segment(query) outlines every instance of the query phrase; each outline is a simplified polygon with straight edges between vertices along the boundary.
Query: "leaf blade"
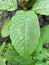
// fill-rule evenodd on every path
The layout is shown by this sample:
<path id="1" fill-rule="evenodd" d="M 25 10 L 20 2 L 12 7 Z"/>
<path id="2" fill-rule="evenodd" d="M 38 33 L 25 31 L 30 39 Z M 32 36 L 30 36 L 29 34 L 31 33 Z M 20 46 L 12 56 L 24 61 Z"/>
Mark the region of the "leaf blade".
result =
<path id="1" fill-rule="evenodd" d="M 1 30 L 1 34 L 2 38 L 7 37 L 5 36 L 9 36 L 9 31 L 10 19 L 7 19 L 3 25 L 2 29 Z"/>
<path id="2" fill-rule="evenodd" d="M 10 36 L 12 43 L 12 44 L 16 50 L 21 56 L 25 57 L 29 56 L 33 53 L 35 49 L 38 44 L 39 37 L 40 35 L 40 31 L 38 19 L 35 13 L 31 11 L 26 11 L 28 12 L 24 11 L 20 10 L 22 11 L 18 11 L 12 19 L 11 21 L 10 30 Z M 38 32 L 38 36 L 37 34 Z M 36 18 L 36 19 L 35 20 L 35 18 Z M 11 33 L 11 31 L 12 31 L 12 32 Z M 35 33 L 35 31 L 36 31 L 36 32 Z M 14 34 L 13 35 L 13 33 L 14 33 Z M 17 37 L 16 38 L 16 36 L 17 36 Z M 36 39 L 36 37 L 37 37 L 37 38 Z M 35 40 L 37 41 L 34 41 Z M 31 43 L 31 44 L 30 45 L 30 43 Z M 35 46 L 35 44 L 36 44 L 36 45 Z"/>
<path id="3" fill-rule="evenodd" d="M 43 44 L 48 43 L 49 43 L 49 25 L 44 26 L 46 27 L 41 28 L 41 33 L 38 46 L 37 47 L 36 52 L 40 52 L 42 50 Z"/>
<path id="4" fill-rule="evenodd" d="M 7 50 L 5 54 L 6 59 L 11 63 L 15 64 L 14 63 L 16 64 L 16 62 L 22 64 L 28 64 L 32 62 L 32 57 L 30 57 L 26 59 L 25 59 L 18 54 L 15 50 Z M 11 55 L 11 53 L 12 53 L 12 54 Z"/>

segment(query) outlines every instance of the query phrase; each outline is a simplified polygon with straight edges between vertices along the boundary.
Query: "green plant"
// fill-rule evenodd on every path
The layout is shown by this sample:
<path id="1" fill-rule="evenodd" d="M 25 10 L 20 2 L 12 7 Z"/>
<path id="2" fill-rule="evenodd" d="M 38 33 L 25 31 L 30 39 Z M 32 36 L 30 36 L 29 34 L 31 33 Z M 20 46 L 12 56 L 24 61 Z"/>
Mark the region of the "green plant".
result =
<path id="1" fill-rule="evenodd" d="M 23 9 L 24 10 L 21 10 L 17 11 L 14 16 L 10 19 L 7 19 L 3 25 L 1 32 L 1 34 L 3 38 L 7 36 L 10 36 L 11 42 L 12 43 L 8 46 L 6 51 L 4 55 L 6 59 L 7 60 L 9 65 L 12 65 L 10 64 L 15 65 L 49 65 L 49 48 L 47 49 L 43 48 L 43 44 L 45 43 L 49 43 L 49 25 L 46 26 L 42 28 L 41 29 L 39 25 L 39 21 L 37 15 L 38 14 L 45 15 L 49 15 L 49 0 L 31 0 L 33 1 L 29 0 L 18 0 L 21 5 L 22 5 Z M 19 8 L 17 6 L 17 0 L 0 0 L 0 9 L 2 10 L 13 11 L 17 9 L 18 10 Z M 45 59 L 46 59 L 46 63 L 42 61 Z M 32 8 L 29 10 L 27 9 Z"/>

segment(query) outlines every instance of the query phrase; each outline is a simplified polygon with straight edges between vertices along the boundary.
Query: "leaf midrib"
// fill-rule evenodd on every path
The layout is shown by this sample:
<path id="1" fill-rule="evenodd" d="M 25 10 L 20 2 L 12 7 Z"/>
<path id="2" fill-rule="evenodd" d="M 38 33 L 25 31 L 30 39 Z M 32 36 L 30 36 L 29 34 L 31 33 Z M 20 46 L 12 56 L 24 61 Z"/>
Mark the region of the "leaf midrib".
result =
<path id="1" fill-rule="evenodd" d="M 26 12 L 24 10 L 24 19 L 25 17 L 24 26 L 24 40 L 25 38 L 24 47 L 24 54 L 25 52 L 26 47 L 25 49 L 26 46 Z"/>

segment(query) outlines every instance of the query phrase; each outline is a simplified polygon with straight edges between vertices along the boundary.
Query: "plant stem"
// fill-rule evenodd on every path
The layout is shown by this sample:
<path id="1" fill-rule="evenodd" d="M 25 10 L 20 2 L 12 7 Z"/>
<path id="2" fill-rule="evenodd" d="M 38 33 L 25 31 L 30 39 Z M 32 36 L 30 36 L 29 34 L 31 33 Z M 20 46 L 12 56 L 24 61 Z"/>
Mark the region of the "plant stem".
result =
<path id="1" fill-rule="evenodd" d="M 27 5 L 27 0 L 18 0 L 23 7 L 23 10 L 27 10 L 26 3 Z"/>

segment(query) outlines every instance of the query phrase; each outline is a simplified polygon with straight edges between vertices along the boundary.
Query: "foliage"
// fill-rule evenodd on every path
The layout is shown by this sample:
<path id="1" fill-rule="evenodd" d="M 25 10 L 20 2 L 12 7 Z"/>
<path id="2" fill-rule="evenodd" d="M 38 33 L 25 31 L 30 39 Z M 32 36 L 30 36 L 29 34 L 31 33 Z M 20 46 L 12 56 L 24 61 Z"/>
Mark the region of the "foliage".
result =
<path id="1" fill-rule="evenodd" d="M 11 40 L 10 44 L 6 45 L 8 44 L 4 42 L 0 47 L 0 57 L 1 55 L 0 60 L 0 65 L 6 65 L 5 62 L 8 61 L 8 65 L 49 65 L 49 47 L 48 49 L 44 48 L 43 49 L 43 44 L 45 43 L 49 43 L 49 25 L 48 25 L 44 27 L 40 28 L 39 23 L 38 17 L 37 14 L 45 15 L 49 15 L 49 0 L 20 0 L 16 1 L 18 0 L 0 0 L 0 10 L 5 10 L 10 12 L 11 11 L 16 11 L 15 15 L 10 19 L 6 19 L 4 24 L 3 25 L 1 32 L 2 39 L 3 38 L 4 38 L 8 36 L 10 36 L 10 40 Z M 22 9 L 22 11 L 21 9 L 20 11 L 18 6 L 20 4 L 20 6 L 24 7 Z M 43 61 L 45 58 L 45 62 Z M 4 49 L 5 51 L 5 52 L 3 51 Z M 19 1 L 19 4 L 18 5 L 18 3 Z M 28 9 L 31 8 L 30 10 Z"/>

